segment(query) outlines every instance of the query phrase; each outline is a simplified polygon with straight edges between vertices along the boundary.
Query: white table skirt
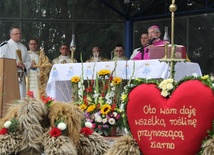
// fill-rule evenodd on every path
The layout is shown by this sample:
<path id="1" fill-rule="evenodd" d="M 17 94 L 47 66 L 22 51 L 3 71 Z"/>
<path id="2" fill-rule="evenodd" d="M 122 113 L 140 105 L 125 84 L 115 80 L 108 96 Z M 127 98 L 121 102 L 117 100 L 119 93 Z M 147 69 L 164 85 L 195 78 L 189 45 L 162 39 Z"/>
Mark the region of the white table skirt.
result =
<path id="1" fill-rule="evenodd" d="M 168 64 L 164 62 L 160 62 L 159 60 L 142 60 L 134 61 L 131 60 L 127 61 L 120 61 L 116 62 L 112 61 L 108 62 L 86 63 L 78 63 L 60 64 L 56 64 L 52 67 L 46 89 L 47 95 L 53 98 L 58 101 L 67 102 L 71 101 L 71 81 L 70 81 L 73 76 L 79 76 L 83 73 L 84 79 L 95 79 L 97 72 L 103 69 L 107 69 L 111 71 L 115 70 L 113 76 L 117 76 L 123 79 L 129 80 L 132 76 L 133 79 L 138 77 L 141 78 L 160 78 L 167 79 L 170 74 L 170 68 Z M 200 76 L 202 75 L 200 67 L 197 63 L 187 62 L 180 62 L 175 65 L 175 80 L 177 81 L 181 80 L 184 76 L 191 76 L 194 72 Z"/>

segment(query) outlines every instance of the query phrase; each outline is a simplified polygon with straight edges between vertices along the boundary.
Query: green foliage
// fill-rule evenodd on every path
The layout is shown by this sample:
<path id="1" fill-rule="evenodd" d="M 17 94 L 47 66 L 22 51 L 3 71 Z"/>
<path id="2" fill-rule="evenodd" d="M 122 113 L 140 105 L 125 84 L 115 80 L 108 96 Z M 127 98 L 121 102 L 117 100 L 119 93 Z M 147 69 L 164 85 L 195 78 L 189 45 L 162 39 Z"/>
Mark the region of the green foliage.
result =
<path id="1" fill-rule="evenodd" d="M 9 128 L 8 127 L 9 132 L 14 132 L 18 131 L 18 127 L 19 123 L 17 119 L 13 118 L 12 120 L 11 118 L 11 124 Z"/>

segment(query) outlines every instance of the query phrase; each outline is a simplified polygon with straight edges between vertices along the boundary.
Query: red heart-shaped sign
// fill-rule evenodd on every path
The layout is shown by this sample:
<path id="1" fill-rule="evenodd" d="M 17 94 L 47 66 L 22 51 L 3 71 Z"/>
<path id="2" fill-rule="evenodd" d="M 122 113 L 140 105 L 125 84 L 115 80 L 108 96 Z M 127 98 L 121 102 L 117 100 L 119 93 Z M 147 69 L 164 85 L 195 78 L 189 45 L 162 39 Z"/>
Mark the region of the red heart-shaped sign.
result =
<path id="1" fill-rule="evenodd" d="M 197 80 L 189 80 L 179 85 L 173 93 L 169 99 L 165 98 L 161 96 L 161 92 L 155 84 L 142 84 L 134 88 L 129 94 L 129 100 L 127 106 L 127 114 L 128 122 L 131 132 L 133 136 L 136 140 L 141 150 L 144 155 L 196 155 L 200 150 L 201 145 L 203 140 L 207 135 L 207 130 L 212 129 L 212 122 L 214 118 L 214 95 L 212 90 L 208 87 L 204 85 L 201 81 Z"/>

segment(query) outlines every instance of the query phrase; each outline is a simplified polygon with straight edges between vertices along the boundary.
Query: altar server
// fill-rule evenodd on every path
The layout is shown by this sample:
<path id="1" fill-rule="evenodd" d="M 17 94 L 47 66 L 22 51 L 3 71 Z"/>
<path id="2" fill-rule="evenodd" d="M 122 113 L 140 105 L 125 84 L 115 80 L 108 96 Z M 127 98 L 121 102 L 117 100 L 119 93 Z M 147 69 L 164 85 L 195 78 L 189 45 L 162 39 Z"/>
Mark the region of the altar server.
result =
<path id="1" fill-rule="evenodd" d="M 31 63 L 31 59 L 26 47 L 21 43 L 22 36 L 21 35 L 21 31 L 19 27 L 14 27 L 10 29 L 10 40 L 6 42 L 0 47 L 0 58 L 5 58 L 16 59 L 17 64 L 18 76 L 19 83 L 20 95 L 21 99 L 25 98 L 26 96 L 26 87 L 25 76 L 26 76 L 29 69 L 30 69 Z"/>

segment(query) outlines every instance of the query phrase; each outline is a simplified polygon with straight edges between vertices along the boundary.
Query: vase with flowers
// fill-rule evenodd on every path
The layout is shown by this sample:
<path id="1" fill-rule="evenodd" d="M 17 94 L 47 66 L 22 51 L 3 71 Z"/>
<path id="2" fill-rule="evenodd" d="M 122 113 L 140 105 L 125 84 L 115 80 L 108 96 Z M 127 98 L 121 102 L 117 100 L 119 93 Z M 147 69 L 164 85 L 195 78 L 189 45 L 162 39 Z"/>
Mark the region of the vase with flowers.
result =
<path id="1" fill-rule="evenodd" d="M 109 71 L 111 70 L 101 70 L 96 74 L 96 78 L 88 81 L 84 83 L 83 78 L 80 77 L 78 81 L 74 79 L 78 79 L 77 78 L 76 76 L 71 78 L 72 86 L 72 90 L 78 92 L 78 96 L 76 101 L 75 99 L 75 104 L 81 109 L 84 111 L 85 118 L 85 122 L 89 122 L 92 123 L 92 128 L 98 133 L 108 136 L 111 132 L 117 128 L 122 126 L 122 116 L 123 112 L 120 108 L 120 95 L 122 91 L 122 79 L 119 77 L 113 77 L 111 72 Z"/>

